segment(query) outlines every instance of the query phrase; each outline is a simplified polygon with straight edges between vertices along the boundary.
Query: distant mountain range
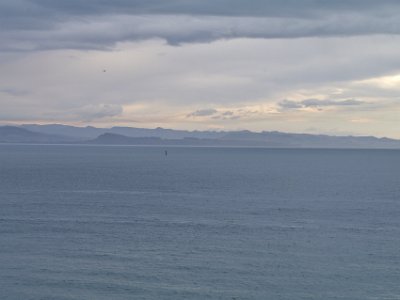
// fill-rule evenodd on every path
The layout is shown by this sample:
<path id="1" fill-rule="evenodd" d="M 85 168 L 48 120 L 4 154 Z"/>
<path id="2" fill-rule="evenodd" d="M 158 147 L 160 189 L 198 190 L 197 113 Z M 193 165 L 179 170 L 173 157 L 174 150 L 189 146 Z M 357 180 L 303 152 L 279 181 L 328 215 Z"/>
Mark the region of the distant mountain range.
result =
<path id="1" fill-rule="evenodd" d="M 400 140 L 385 138 L 378 138 L 370 136 L 357 137 L 353 136 L 337 136 L 285 133 L 273 131 L 272 132 L 230 131 L 189 131 L 158 128 L 150 129 L 123 127 L 102 128 L 90 127 L 77 127 L 57 124 L 51 125 L 32 125 L 6 126 L 0 127 L 0 143 L 74 144 L 109 145 L 175 145 L 190 146 L 259 147 L 282 148 L 377 148 L 400 149 Z"/>
<path id="2" fill-rule="evenodd" d="M 29 124 L 18 126 L 20 127 L 35 132 L 54 135 L 60 135 L 73 137 L 82 140 L 87 140 L 94 139 L 105 133 L 111 133 L 128 136 L 129 137 L 157 137 L 165 139 L 181 139 L 186 137 L 205 138 L 219 138 L 225 135 L 227 132 L 207 131 L 194 131 L 176 130 L 160 128 L 150 129 L 141 128 L 123 127 L 102 128 L 98 128 L 90 126 L 84 127 L 77 127 L 57 124 L 43 125 Z"/>
<path id="3" fill-rule="evenodd" d="M 2 126 L 0 129 L 0 143 L 42 143 L 46 144 L 63 143 L 70 143 L 78 141 L 75 137 L 65 136 L 54 134 L 46 134 L 39 132 L 34 132 L 20 127 L 10 126 Z"/>

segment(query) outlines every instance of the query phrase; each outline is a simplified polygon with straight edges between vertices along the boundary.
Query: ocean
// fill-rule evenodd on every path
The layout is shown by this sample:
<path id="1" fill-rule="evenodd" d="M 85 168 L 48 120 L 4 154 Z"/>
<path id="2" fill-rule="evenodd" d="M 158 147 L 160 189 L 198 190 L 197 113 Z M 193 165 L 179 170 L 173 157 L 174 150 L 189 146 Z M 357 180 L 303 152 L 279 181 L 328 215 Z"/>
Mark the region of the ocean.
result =
<path id="1" fill-rule="evenodd" d="M 0 145 L 0 300 L 145 299 L 354 299 L 400 299 L 400 150 L 351 150 L 152 147 L 38 145 Z"/>

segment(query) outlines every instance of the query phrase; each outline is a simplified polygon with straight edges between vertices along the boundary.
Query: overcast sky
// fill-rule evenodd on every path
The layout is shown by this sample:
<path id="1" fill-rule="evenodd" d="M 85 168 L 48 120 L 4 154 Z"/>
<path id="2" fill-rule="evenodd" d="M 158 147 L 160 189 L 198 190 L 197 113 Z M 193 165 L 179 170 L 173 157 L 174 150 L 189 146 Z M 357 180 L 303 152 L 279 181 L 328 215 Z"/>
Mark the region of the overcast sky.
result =
<path id="1" fill-rule="evenodd" d="M 0 124 L 42 123 L 61 123 L 75 125 L 154 127 L 189 129 L 236 130 L 240 129 L 296 132 L 388 136 L 400 139 L 400 1 L 392 0 L 105 0 L 0 0 Z"/>

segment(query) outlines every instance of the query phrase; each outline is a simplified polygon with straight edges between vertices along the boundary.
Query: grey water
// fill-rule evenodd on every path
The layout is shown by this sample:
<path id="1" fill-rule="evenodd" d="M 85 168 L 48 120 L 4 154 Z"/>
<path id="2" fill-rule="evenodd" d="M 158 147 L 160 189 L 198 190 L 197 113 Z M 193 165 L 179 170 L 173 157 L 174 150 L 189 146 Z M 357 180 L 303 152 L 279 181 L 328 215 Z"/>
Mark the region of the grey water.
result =
<path id="1" fill-rule="evenodd" d="M 1 145 L 0 150 L 0 300 L 143 299 L 400 299 L 400 150 L 322 150 L 219 148 L 182 148 L 81 146 Z"/>

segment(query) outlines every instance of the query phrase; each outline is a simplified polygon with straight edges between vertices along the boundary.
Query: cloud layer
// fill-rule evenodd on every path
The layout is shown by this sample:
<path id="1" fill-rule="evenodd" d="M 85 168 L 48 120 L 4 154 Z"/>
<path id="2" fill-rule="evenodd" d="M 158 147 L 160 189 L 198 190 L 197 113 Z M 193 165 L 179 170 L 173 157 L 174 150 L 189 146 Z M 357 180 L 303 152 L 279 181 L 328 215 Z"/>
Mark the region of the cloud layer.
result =
<path id="1" fill-rule="evenodd" d="M 64 0 L 3 0 L 0 4 L 0 39 L 4 42 L 0 44 L 1 51 L 22 51 L 44 49 L 104 49 L 109 48 L 122 41 L 132 41 L 159 38 L 174 44 L 193 42 L 207 42 L 220 39 L 243 38 L 286 38 L 348 36 L 379 34 L 400 34 L 400 2 L 388 0 L 374 1 L 365 0 L 361 1 L 352 0 L 344 1 L 306 0 L 302 1 L 284 0 L 268 0 L 247 2 L 243 0 L 222 0 L 212 1 L 206 0 L 166 1 L 162 0 L 152 1 L 115 1 L 93 0 L 82 1 Z"/>
<path id="2" fill-rule="evenodd" d="M 365 102 L 363 101 L 353 99 L 343 100 L 337 100 L 325 99 L 321 100 L 317 99 L 308 99 L 300 101 L 294 101 L 285 99 L 281 101 L 277 104 L 282 108 L 287 109 L 314 108 L 329 107 L 338 107 L 345 106 L 343 107 L 352 106 L 357 106 L 365 104 Z"/>

